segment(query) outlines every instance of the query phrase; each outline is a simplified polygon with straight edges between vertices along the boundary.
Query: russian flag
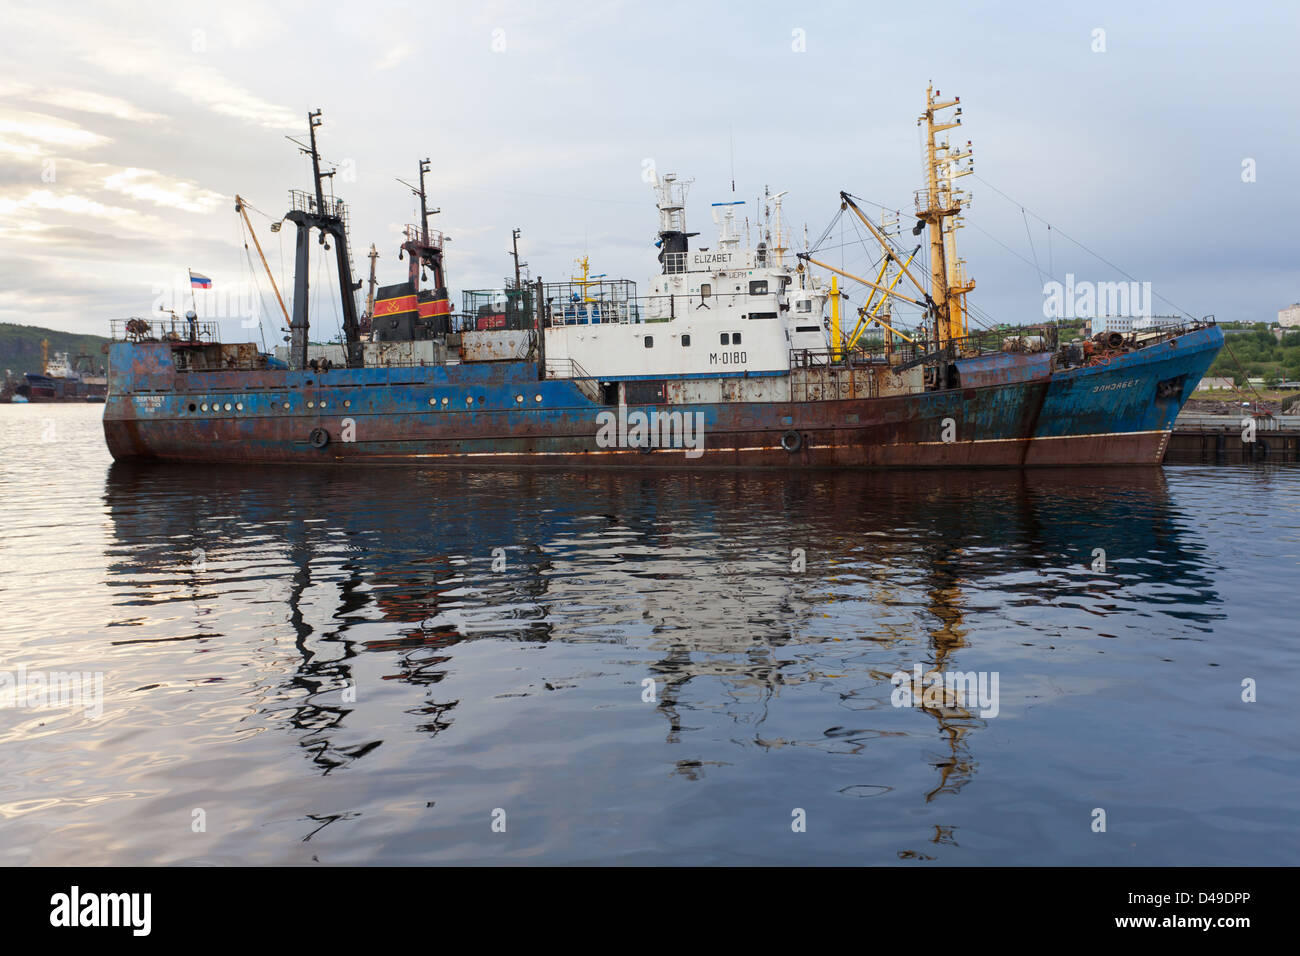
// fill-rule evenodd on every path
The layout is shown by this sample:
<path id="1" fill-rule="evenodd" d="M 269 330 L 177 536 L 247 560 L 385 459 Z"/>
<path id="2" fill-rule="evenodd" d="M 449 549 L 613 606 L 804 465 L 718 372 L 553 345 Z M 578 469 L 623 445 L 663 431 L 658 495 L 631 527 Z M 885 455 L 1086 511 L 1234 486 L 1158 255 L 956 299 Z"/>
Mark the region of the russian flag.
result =
<path id="1" fill-rule="evenodd" d="M 209 289 L 212 287 L 212 281 L 209 277 L 189 271 L 192 288 Z"/>

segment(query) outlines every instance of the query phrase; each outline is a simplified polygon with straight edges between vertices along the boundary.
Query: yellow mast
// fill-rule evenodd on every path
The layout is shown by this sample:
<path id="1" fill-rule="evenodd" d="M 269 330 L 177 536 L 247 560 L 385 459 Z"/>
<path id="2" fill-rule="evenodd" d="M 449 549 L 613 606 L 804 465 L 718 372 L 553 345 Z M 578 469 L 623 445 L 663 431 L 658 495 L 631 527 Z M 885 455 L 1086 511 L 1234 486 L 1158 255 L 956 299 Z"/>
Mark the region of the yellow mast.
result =
<path id="1" fill-rule="evenodd" d="M 584 256 L 578 259 L 575 259 L 575 263 L 581 267 L 582 273 L 581 280 L 577 277 L 572 277 L 572 281 L 582 286 L 582 301 L 585 303 L 593 303 L 598 300 L 590 297 L 588 293 L 588 287 L 592 284 L 597 284 L 601 276 L 589 278 L 589 256 Z"/>
<path id="2" fill-rule="evenodd" d="M 960 168 L 956 163 L 971 156 L 971 149 L 952 151 L 946 142 L 938 142 L 935 135 L 960 126 L 960 97 L 945 101 L 935 99 L 940 94 L 931 87 L 926 90 L 926 109 L 917 122 L 925 124 L 926 187 L 916 193 L 917 217 L 929 226 L 931 287 L 930 294 L 936 307 L 938 344 L 942 348 L 965 334 L 965 295 L 975 284 L 967 279 L 955 253 L 955 239 L 952 234 L 959 226 L 956 222 L 962 207 L 969 199 L 953 186 L 953 180 L 972 171 L 969 165 Z M 950 123 L 939 119 L 936 114 L 953 107 L 957 107 Z M 952 227 L 945 226 L 946 220 L 955 220 Z"/>
<path id="3" fill-rule="evenodd" d="M 830 321 L 830 341 L 832 352 L 832 361 L 839 362 L 841 355 L 841 309 L 840 294 L 838 286 L 838 279 L 837 275 L 832 275 L 830 287 L 831 308 Z"/>

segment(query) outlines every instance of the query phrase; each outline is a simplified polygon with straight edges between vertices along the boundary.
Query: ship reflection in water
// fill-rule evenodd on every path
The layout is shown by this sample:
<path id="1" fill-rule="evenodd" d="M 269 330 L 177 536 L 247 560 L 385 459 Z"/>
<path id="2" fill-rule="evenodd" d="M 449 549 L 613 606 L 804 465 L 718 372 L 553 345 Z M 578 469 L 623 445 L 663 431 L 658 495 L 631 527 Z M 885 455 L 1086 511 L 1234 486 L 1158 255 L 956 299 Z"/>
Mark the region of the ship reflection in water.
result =
<path id="1" fill-rule="evenodd" d="M 51 848 L 29 859 L 140 862 L 364 863 L 383 862 L 877 863 L 1220 862 L 1239 858 L 1242 839 L 1257 839 L 1263 857 L 1282 852 L 1276 840 L 1244 836 L 1228 806 L 1271 801 L 1272 779 L 1234 779 L 1242 745 L 1205 709 L 1231 710 L 1241 675 L 1220 577 L 1197 515 L 1182 509 L 1160 470 L 951 473 L 603 473 L 395 469 L 196 468 L 114 464 L 102 491 L 108 530 L 101 644 L 110 688 L 95 746 L 57 748 L 68 767 L 43 781 L 80 814 L 9 805 L 8 820 L 30 838 L 45 826 Z M 995 675 L 996 707 L 959 691 L 901 706 L 893 674 Z M 1093 808 L 1106 807 L 1112 833 L 1091 832 Z M 205 811 L 206 833 L 190 833 L 195 807 Z"/>
<path id="2" fill-rule="evenodd" d="M 178 714 L 249 782 L 188 778 L 185 805 L 229 807 L 237 832 L 167 858 L 358 861 L 969 861 L 1128 858 L 1128 843 L 1088 844 L 1091 808 L 1138 798 L 1113 781 L 1136 772 L 1132 740 L 1115 739 L 1106 710 L 1152 708 L 1134 693 L 1133 664 L 1169 679 L 1170 639 L 1206 642 L 1223 616 L 1215 581 L 1159 471 L 927 473 L 602 473 L 113 466 L 104 491 L 112 532 L 107 582 L 114 599 L 113 645 L 161 655 L 197 696 L 207 680 L 234 685 L 203 713 Z M 978 700 L 960 693 L 898 707 L 893 673 L 921 671 L 997 674 L 997 714 L 980 717 Z M 306 761 L 283 761 L 286 736 Z"/>

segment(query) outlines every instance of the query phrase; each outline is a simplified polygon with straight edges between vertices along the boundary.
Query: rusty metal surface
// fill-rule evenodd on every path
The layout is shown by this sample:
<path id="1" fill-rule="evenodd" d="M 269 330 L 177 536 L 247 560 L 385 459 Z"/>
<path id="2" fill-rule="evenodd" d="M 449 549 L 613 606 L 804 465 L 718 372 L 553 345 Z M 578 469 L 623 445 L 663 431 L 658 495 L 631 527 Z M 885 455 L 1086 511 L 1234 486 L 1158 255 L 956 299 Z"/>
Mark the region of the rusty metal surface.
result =
<path id="1" fill-rule="evenodd" d="M 962 387 L 979 387 L 1028 381 L 1047 378 L 1051 373 L 1054 354 L 1046 352 L 1026 354 L 1003 352 L 956 360 Z"/>
<path id="2" fill-rule="evenodd" d="M 533 338 L 533 332 L 529 330 L 501 330 L 467 331 L 462 333 L 461 346 L 462 361 L 473 362 L 518 361 L 527 357 Z"/>
<path id="3" fill-rule="evenodd" d="M 706 437 L 699 457 L 687 458 L 680 449 L 601 447 L 598 416 L 611 410 L 575 380 L 538 380 L 536 363 L 506 362 L 383 368 L 245 372 L 239 371 L 175 372 L 167 345 L 115 343 L 104 431 L 114 457 L 152 457 L 191 461 L 414 462 L 628 467 L 737 466 L 778 467 L 854 466 L 951 467 L 1042 465 L 1155 464 L 1162 459 L 1180 400 L 1159 397 L 1158 383 L 1183 375 L 1189 392 L 1217 352 L 1222 335 L 1189 336 L 1117 358 L 1108 364 L 1060 371 L 1050 378 L 915 394 L 813 401 L 761 401 L 751 395 L 773 395 L 774 383 L 742 378 L 714 380 L 720 399 L 688 405 L 637 405 L 634 412 L 670 408 L 698 416 Z M 667 384 L 664 398 L 671 404 L 674 390 L 705 387 L 679 380 Z M 799 438 L 794 453 L 782 448 L 781 440 L 791 432 Z M 328 439 L 318 447 L 310 439 L 317 428 Z"/>

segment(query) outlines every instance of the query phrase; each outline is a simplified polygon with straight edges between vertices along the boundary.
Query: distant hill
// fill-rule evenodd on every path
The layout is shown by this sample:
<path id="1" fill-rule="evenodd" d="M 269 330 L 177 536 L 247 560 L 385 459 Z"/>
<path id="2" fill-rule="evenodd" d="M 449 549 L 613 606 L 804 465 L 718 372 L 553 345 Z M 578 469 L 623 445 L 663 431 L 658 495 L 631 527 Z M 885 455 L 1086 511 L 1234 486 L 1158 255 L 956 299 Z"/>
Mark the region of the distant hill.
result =
<path id="1" fill-rule="evenodd" d="M 96 368 L 107 365 L 107 356 L 101 352 L 101 346 L 110 340 L 102 336 L 72 333 L 39 327 L 6 323 L 0 323 L 0 378 L 8 368 L 14 375 L 41 371 L 41 340 L 48 339 L 50 357 L 59 352 L 67 352 L 72 360 L 81 352 L 90 355 Z"/>

